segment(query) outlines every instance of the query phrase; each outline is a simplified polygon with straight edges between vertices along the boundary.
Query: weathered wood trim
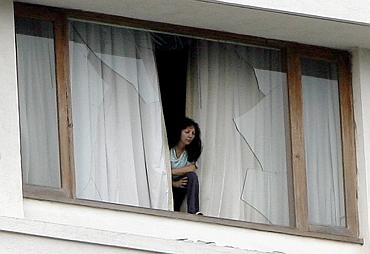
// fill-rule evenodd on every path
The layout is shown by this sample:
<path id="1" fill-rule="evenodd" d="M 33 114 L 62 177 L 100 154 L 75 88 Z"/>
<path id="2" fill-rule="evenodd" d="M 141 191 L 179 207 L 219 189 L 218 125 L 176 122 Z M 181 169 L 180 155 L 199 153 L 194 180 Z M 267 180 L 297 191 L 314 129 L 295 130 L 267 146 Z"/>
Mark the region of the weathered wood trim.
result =
<path id="1" fill-rule="evenodd" d="M 338 76 L 339 90 L 340 110 L 342 134 L 342 152 L 343 160 L 344 182 L 346 217 L 347 227 L 350 233 L 354 236 L 358 236 L 359 232 L 357 202 L 358 202 L 357 193 L 357 174 L 356 157 L 355 134 L 354 132 L 355 128 L 353 108 L 352 92 L 351 79 L 352 81 L 351 73 L 349 68 L 350 64 L 350 59 L 344 55 L 338 57 Z"/>
<path id="2" fill-rule="evenodd" d="M 308 211 L 307 186 L 305 164 L 304 139 L 303 116 L 302 90 L 301 81 L 301 67 L 299 54 L 292 48 L 288 48 L 287 55 L 287 63 L 288 91 L 290 111 L 290 118 L 291 146 L 293 177 L 294 199 L 295 208 L 296 228 L 300 231 L 308 231 Z"/>

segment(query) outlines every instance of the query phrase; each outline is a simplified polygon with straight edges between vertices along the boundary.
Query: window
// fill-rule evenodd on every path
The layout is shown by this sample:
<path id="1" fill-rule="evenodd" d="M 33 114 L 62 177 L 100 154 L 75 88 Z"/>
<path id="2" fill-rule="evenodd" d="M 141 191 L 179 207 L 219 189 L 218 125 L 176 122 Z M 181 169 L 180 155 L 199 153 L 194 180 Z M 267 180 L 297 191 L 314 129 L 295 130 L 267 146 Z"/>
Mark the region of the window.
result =
<path id="1" fill-rule="evenodd" d="M 16 4 L 16 25 L 23 179 L 25 196 L 105 206 L 112 202 L 122 209 L 128 209 L 132 206 L 166 210 L 172 210 L 171 174 L 167 139 L 172 140 L 172 123 L 179 117 L 187 115 L 198 121 L 202 131 L 203 149 L 198 173 L 201 184 L 200 196 L 201 208 L 205 215 L 201 220 L 210 221 L 210 217 L 220 218 L 221 223 L 248 227 L 335 239 L 353 240 L 357 238 L 356 175 L 349 56 L 344 52 L 301 45 L 263 40 L 221 33 L 211 33 L 205 30 L 176 27 L 177 35 L 160 33 L 175 31 L 175 27 L 102 15 Z"/>
<path id="2" fill-rule="evenodd" d="M 18 76 L 21 126 L 22 142 L 23 181 L 28 184 L 52 187 L 57 188 L 61 187 L 58 137 L 56 87 L 54 38 L 53 23 L 46 21 L 37 21 L 29 19 L 16 19 L 18 64 Z"/>

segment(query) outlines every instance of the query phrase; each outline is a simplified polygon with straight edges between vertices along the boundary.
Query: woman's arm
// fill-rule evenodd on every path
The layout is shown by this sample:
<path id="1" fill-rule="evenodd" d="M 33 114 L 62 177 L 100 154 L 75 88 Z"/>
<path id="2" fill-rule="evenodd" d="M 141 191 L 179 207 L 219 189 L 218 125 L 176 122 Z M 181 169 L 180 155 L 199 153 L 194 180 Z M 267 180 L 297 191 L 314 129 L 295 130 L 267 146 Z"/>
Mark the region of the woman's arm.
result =
<path id="1" fill-rule="evenodd" d="M 172 175 L 183 175 L 190 172 L 195 172 L 197 169 L 197 165 L 196 167 L 195 163 L 190 163 L 192 164 L 189 164 L 184 167 L 179 168 L 175 168 L 170 171 L 172 171 Z"/>

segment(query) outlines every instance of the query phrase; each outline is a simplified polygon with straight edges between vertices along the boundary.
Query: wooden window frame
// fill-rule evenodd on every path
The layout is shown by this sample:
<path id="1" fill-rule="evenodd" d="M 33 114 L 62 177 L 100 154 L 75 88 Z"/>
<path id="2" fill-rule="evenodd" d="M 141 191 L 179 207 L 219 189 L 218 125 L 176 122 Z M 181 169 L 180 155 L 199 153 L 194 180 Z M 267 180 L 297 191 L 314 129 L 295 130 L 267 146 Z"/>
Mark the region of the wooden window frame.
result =
<path id="1" fill-rule="evenodd" d="M 15 17 L 52 21 L 54 25 L 57 86 L 57 97 L 61 177 L 62 188 L 58 189 L 24 184 L 23 188 L 24 196 L 28 198 L 61 202 L 72 204 L 168 217 L 267 231 L 295 235 L 350 242 L 363 244 L 363 240 L 359 238 L 357 203 L 357 171 L 356 164 L 354 122 L 350 66 L 351 68 L 350 56 L 349 52 L 326 48 L 236 34 L 142 20 L 75 10 L 71 10 L 20 3 L 14 3 Z M 290 134 L 288 147 L 291 153 L 287 163 L 291 166 L 290 178 L 292 193 L 289 197 L 292 225 L 288 227 L 255 223 L 203 216 L 198 216 L 182 213 L 98 202 L 99 201 L 79 200 L 75 196 L 72 123 L 69 76 L 69 48 L 68 19 L 78 19 L 153 31 L 213 40 L 223 41 L 274 48 L 281 50 L 285 69 L 287 73 L 287 81 Z M 302 90 L 300 58 L 316 59 L 336 63 L 338 68 L 338 76 L 343 158 L 346 221 L 346 228 L 338 228 L 310 225 L 308 221 L 308 205 L 304 147 Z"/>
<path id="2" fill-rule="evenodd" d="M 350 65 L 350 56 L 348 52 L 343 52 L 307 46 L 303 47 L 290 46 L 288 56 L 288 90 L 289 92 L 292 141 L 292 159 L 294 194 L 295 211 L 296 219 L 296 226 L 298 230 L 322 233 L 358 236 L 357 195 L 357 169 L 356 165 L 354 121 Z M 338 69 L 338 83 L 339 101 L 343 162 L 344 196 L 346 219 L 346 228 L 339 228 L 327 226 L 310 225 L 308 221 L 308 204 L 307 185 L 304 143 L 303 112 L 303 106 L 301 74 L 301 58 L 320 60 L 336 64 Z"/>
<path id="3" fill-rule="evenodd" d="M 68 51 L 68 38 L 66 22 L 67 20 L 64 14 L 59 12 L 53 11 L 46 7 L 38 7 L 30 5 L 26 5 L 15 3 L 15 17 L 46 21 L 51 22 L 53 26 L 54 38 L 55 65 L 56 81 L 57 118 L 58 126 L 59 155 L 60 159 L 61 183 L 61 188 L 45 187 L 27 184 L 23 184 L 23 189 L 25 194 L 31 194 L 35 196 L 48 196 L 58 198 L 73 198 L 74 189 L 72 163 L 71 148 L 70 144 L 72 135 L 71 130 L 71 121 L 69 117 L 70 114 L 68 96 L 69 93 L 68 88 L 67 81 L 69 77 L 68 72 L 69 67 L 68 56 L 64 54 Z"/>

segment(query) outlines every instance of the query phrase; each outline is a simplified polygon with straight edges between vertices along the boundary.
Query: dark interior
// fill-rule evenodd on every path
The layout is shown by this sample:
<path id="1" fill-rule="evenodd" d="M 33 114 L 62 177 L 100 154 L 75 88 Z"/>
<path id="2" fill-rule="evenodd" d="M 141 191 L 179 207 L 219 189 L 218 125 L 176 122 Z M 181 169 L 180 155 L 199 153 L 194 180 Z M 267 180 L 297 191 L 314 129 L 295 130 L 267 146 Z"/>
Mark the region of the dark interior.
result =
<path id="1" fill-rule="evenodd" d="M 167 35 L 155 35 L 155 54 L 158 73 L 162 104 L 168 139 L 170 145 L 176 141 L 176 135 L 174 132 L 177 122 L 182 119 L 185 115 L 186 89 L 187 61 L 188 63 L 188 46 L 179 37 Z"/>

